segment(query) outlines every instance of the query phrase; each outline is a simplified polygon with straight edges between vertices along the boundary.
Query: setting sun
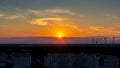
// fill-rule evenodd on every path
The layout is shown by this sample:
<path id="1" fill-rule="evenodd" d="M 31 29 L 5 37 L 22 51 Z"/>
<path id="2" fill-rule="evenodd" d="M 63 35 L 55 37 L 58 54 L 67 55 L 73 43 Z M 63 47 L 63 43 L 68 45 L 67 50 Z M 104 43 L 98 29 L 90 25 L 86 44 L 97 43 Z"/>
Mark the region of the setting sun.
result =
<path id="1" fill-rule="evenodd" d="M 60 31 L 56 33 L 56 38 L 57 36 L 60 40 L 64 35 L 64 32 L 62 31 Z"/>
<path id="2" fill-rule="evenodd" d="M 62 38 L 63 37 L 60 33 L 58 36 L 58 38 Z"/>

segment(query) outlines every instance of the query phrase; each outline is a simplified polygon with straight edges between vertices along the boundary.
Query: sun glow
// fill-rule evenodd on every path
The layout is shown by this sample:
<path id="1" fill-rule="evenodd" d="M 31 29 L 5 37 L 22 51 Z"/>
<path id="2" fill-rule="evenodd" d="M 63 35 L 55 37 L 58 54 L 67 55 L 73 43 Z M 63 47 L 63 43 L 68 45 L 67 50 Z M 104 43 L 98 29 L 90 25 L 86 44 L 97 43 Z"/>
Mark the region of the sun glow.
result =
<path id="1" fill-rule="evenodd" d="M 60 33 L 58 36 L 58 38 L 62 38 L 63 37 Z"/>
<path id="2" fill-rule="evenodd" d="M 56 36 L 60 39 L 63 38 L 64 35 L 63 32 L 57 32 Z"/>

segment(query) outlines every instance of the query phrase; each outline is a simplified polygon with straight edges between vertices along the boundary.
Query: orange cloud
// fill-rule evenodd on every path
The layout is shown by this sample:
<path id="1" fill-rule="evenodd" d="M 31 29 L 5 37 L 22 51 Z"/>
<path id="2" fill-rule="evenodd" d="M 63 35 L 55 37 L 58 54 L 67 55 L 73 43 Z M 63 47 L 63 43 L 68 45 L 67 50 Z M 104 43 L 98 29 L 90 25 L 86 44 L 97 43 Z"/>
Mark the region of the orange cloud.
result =
<path id="1" fill-rule="evenodd" d="M 51 23 L 48 21 L 55 21 L 59 22 L 65 20 L 61 18 L 41 18 L 39 19 L 35 19 L 31 21 L 31 24 L 41 25 L 45 26 L 43 25 L 49 25 Z"/>
<path id="2" fill-rule="evenodd" d="M 93 31 L 98 31 L 104 29 L 104 27 L 102 26 L 90 26 L 89 29 Z"/>
<path id="3" fill-rule="evenodd" d="M 35 20 L 30 23 L 32 24 L 44 26 L 49 24 L 48 23 L 44 21 L 39 20 Z"/>
<path id="4" fill-rule="evenodd" d="M 88 28 L 90 29 L 86 31 L 88 31 L 88 34 L 92 34 L 90 35 L 97 36 L 95 35 L 100 36 L 109 36 L 116 35 L 120 35 L 120 31 L 114 30 L 116 29 L 109 28 L 105 27 L 107 28 L 100 26 L 93 26 Z"/>

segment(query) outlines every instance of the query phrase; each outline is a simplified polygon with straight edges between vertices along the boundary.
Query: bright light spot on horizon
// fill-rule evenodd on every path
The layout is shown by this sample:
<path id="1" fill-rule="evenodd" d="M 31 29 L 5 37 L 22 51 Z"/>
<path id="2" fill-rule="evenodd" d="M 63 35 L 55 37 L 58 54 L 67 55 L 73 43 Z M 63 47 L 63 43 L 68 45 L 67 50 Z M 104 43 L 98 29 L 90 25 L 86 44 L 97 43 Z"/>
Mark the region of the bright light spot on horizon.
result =
<path id="1" fill-rule="evenodd" d="M 63 37 L 60 33 L 58 36 L 58 38 L 62 38 Z"/>
<path id="2" fill-rule="evenodd" d="M 61 38 L 65 35 L 63 33 L 65 32 L 60 31 L 58 33 L 57 31 L 56 37 L 58 37 L 58 39 L 63 39 Z"/>

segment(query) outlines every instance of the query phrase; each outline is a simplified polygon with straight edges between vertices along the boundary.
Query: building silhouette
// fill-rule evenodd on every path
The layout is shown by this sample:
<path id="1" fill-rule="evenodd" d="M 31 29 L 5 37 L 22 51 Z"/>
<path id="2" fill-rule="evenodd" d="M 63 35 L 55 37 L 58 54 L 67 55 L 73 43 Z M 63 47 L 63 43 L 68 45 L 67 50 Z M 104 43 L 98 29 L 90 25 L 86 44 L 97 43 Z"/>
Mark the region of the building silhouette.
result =
<path id="1" fill-rule="evenodd" d="M 44 64 L 45 68 L 119 68 L 119 59 L 117 57 L 111 56 L 103 56 L 99 55 L 99 56 L 95 54 L 48 54 L 48 56 L 45 56 L 44 59 Z"/>

